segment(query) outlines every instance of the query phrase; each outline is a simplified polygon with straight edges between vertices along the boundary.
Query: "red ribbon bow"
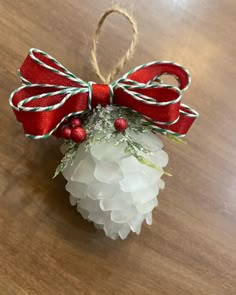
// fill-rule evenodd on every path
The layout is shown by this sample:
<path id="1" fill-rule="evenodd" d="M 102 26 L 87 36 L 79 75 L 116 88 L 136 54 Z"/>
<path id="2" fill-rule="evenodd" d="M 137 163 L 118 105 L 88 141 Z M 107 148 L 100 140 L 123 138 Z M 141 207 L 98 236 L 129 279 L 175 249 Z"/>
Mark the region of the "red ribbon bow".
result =
<path id="1" fill-rule="evenodd" d="M 198 115 L 197 112 L 185 105 L 181 104 L 182 92 L 187 89 L 190 83 L 190 77 L 187 71 L 180 65 L 170 62 L 152 62 L 138 67 L 132 70 L 116 81 L 108 85 L 104 84 L 96 84 L 92 82 L 87 83 L 80 79 L 70 72 L 56 60 L 47 54 L 37 49 L 31 49 L 20 69 L 21 78 L 24 85 L 15 90 L 10 97 L 10 103 L 18 120 L 22 123 L 26 135 L 35 138 L 39 138 L 46 137 L 54 133 L 64 119 L 72 115 L 81 113 L 100 104 L 104 106 L 110 103 L 130 108 L 144 115 L 145 118 L 156 126 L 162 131 L 180 136 L 184 136 L 187 132 Z M 164 74 L 173 75 L 179 83 L 178 87 L 162 84 L 159 76 Z"/>

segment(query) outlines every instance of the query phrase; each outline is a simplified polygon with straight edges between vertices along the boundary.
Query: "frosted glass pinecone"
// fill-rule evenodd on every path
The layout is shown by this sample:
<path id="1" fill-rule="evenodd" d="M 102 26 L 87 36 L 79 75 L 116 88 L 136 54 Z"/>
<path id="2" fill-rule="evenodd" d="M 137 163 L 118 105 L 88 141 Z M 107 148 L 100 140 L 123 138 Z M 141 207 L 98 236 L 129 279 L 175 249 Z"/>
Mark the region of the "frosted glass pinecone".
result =
<path id="1" fill-rule="evenodd" d="M 124 145 L 115 146 L 111 143 L 94 143 L 86 152 L 82 143 L 79 147 L 74 162 L 63 171 L 64 176 L 68 182 L 65 189 L 70 193 L 70 199 L 71 205 L 76 205 L 79 213 L 86 219 L 93 222 L 96 228 L 104 230 L 106 235 L 112 239 L 120 238 L 125 239 L 131 231 L 140 233 L 142 224 L 145 219 L 148 225 L 152 225 L 152 211 L 158 204 L 157 197 L 159 190 L 164 188 L 164 182 L 161 178 L 163 171 L 161 167 L 159 171 L 141 163 L 134 157 L 124 152 Z M 147 133 L 133 134 L 136 140 L 148 147 L 151 153 L 144 156 L 157 166 L 162 167 L 166 166 L 168 162 L 168 154 L 162 150 L 163 145 L 161 140 L 151 132 Z"/>

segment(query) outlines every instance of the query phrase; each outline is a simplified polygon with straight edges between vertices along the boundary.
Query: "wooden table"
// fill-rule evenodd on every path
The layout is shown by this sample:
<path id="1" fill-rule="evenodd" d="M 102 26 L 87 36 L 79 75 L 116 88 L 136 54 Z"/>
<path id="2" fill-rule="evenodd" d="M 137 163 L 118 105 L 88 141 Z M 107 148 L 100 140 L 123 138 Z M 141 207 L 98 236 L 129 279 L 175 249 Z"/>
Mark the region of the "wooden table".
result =
<path id="1" fill-rule="evenodd" d="M 166 149 L 170 156 L 169 170 L 174 177 L 165 177 L 166 189 L 159 195 L 159 206 L 154 213 L 154 223 L 151 227 L 144 225 L 140 236 L 132 235 L 125 241 L 113 241 L 106 238 L 102 232 L 97 232 L 92 225 L 83 220 L 68 201 L 68 195 L 64 189 L 65 181 L 61 175 L 52 181 L 51 177 L 61 157 L 57 141 L 52 138 L 42 141 L 26 139 L 8 104 L 8 95 L 19 85 L 17 70 L 31 47 L 39 48 L 54 56 L 73 72 L 85 80 L 97 81 L 89 62 L 89 51 L 94 30 L 100 14 L 111 5 L 109 0 L 69 0 L 13 1 L 0 1 L 0 94 L 1 98 L 0 127 L 0 295 L 104 294 L 217 295 L 236 295 L 236 137 L 235 133 L 236 121 L 235 80 L 236 76 L 235 57 L 236 4 L 234 0 L 217 1 L 197 0 L 165 0 L 133 1 L 133 14 L 137 19 L 139 30 L 139 42 L 134 59 L 122 70 L 122 74 L 140 64 L 154 60 L 171 60 L 183 64 L 192 74 L 193 84 L 184 96 L 184 102 L 197 109 L 201 115 L 187 137 L 188 145 L 181 145 L 165 140 Z M 113 63 L 124 53 L 129 43 L 131 31 L 126 21 L 119 16 L 112 16 L 105 25 L 99 47 L 99 61 L 104 72 L 110 72 Z M 131 1 L 121 1 L 129 9 Z"/>

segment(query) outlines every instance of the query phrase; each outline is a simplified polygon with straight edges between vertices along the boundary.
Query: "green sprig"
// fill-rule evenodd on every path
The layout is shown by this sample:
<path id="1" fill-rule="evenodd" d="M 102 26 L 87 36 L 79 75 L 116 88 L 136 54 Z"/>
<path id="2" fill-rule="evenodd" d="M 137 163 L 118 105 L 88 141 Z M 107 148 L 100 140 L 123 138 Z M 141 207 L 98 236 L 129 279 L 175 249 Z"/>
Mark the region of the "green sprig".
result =
<path id="1" fill-rule="evenodd" d="M 167 173 L 160 167 L 151 162 L 146 156 L 152 152 L 145 146 L 135 139 L 130 132 L 136 133 L 137 134 L 155 131 L 153 129 L 153 125 L 143 119 L 142 115 L 128 108 L 113 105 L 105 107 L 98 106 L 91 112 L 87 112 L 81 115 L 83 122 L 83 128 L 86 130 L 87 136 L 84 146 L 86 151 L 95 143 L 107 142 L 116 146 L 123 144 L 124 146 L 124 152 L 134 156 L 140 163 L 148 166 L 170 176 L 171 174 Z M 60 163 L 55 172 L 54 177 L 64 170 L 68 165 L 72 165 L 79 145 L 70 140 L 66 140 L 62 148 L 64 155 Z M 128 121 L 128 128 L 123 132 L 116 131 L 114 127 L 114 121 L 121 116 Z M 182 143 L 182 140 L 173 135 L 168 135 L 168 138 Z"/>
<path id="2" fill-rule="evenodd" d="M 77 150 L 78 146 L 76 143 L 66 140 L 68 141 L 64 141 L 62 148 L 64 155 L 62 159 L 61 158 L 61 162 L 56 169 L 56 170 L 53 177 L 54 178 L 65 169 L 68 165 L 72 165 L 75 157 L 76 155 Z"/>

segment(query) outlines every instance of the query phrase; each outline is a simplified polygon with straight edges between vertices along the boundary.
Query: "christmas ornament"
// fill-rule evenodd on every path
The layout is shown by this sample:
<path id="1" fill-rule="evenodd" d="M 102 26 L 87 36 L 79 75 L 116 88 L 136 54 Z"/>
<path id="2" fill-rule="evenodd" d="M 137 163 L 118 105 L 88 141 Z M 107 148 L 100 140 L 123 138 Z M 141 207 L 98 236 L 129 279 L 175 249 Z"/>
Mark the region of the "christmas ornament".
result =
<path id="1" fill-rule="evenodd" d="M 117 80 L 112 82 L 113 78 L 121 69 L 133 54 L 137 40 L 137 30 L 135 22 L 125 10 L 113 8 L 104 13 L 98 24 L 93 44 L 92 57 L 92 64 L 98 77 L 102 80 L 103 84 L 97 84 L 93 82 L 86 82 L 77 77 L 51 56 L 44 52 L 37 49 L 30 49 L 29 54 L 22 65 L 19 72 L 23 85 L 14 91 L 10 96 L 9 100 L 18 121 L 22 123 L 26 136 L 35 139 L 46 138 L 53 135 L 64 141 L 61 148 L 63 156 L 60 164 L 56 170 L 55 176 L 61 172 L 67 181 L 66 189 L 70 194 L 70 201 L 72 205 L 76 205 L 78 210 L 85 219 L 92 221 L 97 228 L 104 230 L 106 235 L 113 239 L 125 239 L 131 230 L 139 235 L 144 219 L 148 225 L 152 223 L 152 210 L 158 205 L 157 196 L 160 190 L 164 188 L 164 182 L 161 178 L 163 174 L 168 174 L 163 168 L 168 164 L 168 155 L 163 150 L 163 144 L 157 134 L 161 134 L 178 141 L 185 135 L 198 115 L 196 111 L 181 103 L 183 93 L 188 87 L 190 83 L 190 76 L 187 70 L 179 64 L 165 61 L 154 61 L 137 67 L 127 73 Z M 97 63 L 96 50 L 100 31 L 103 23 L 107 16 L 115 12 L 120 13 L 129 20 L 132 26 L 133 34 L 131 44 L 126 54 L 115 67 L 106 80 L 101 73 Z M 162 82 L 161 77 L 168 74 L 176 78 L 179 86 L 167 85 Z"/>

